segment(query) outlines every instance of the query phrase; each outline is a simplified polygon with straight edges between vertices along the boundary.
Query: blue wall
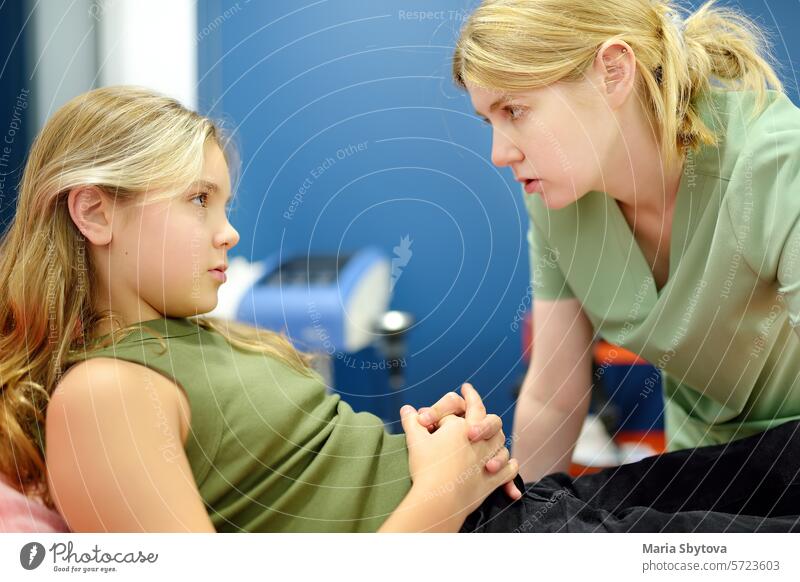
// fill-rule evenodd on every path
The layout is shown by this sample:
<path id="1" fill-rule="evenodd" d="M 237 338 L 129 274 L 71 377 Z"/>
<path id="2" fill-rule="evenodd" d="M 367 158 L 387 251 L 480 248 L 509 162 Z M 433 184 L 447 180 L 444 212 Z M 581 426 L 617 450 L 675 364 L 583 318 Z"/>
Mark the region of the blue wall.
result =
<path id="1" fill-rule="evenodd" d="M 24 160 L 29 146 L 32 120 L 31 93 L 31 82 L 26 74 L 28 61 L 27 38 L 31 30 L 30 25 L 26 26 L 27 13 L 22 2 L 0 2 L 0 54 L 3 58 L 0 62 L 0 234 L 4 233 L 12 219 L 16 205 L 18 183 L 21 179 Z"/>
<path id="2" fill-rule="evenodd" d="M 468 96 L 455 88 L 450 79 L 450 58 L 459 27 L 477 1 L 440 0 L 355 2 L 351 0 L 239 2 L 199 1 L 200 110 L 229 121 L 243 154 L 240 202 L 232 217 L 242 239 L 233 253 L 256 261 L 278 250 L 285 253 L 344 252 L 375 243 L 389 255 L 406 235 L 412 240 L 412 256 L 396 285 L 392 308 L 411 311 L 419 321 L 411 332 L 407 365 L 408 390 L 390 402 L 392 415 L 403 402 L 422 405 L 469 379 L 485 398 L 489 410 L 502 415 L 509 434 L 513 413 L 512 391 L 524 372 L 515 313 L 528 304 L 527 219 L 519 191 L 509 170 L 499 171 L 490 164 L 491 131 L 474 117 Z M 740 4 L 767 27 L 797 22 L 798 7 L 787 3 L 747 2 Z M 353 373 L 336 387 L 344 393 L 385 390 L 367 375 Z M 779 36 L 775 52 L 791 73 L 790 55 L 799 55 L 798 41 Z M 790 95 L 797 101 L 797 80 L 784 74 Z M 430 19 L 413 18 L 412 11 L 433 12 Z"/>

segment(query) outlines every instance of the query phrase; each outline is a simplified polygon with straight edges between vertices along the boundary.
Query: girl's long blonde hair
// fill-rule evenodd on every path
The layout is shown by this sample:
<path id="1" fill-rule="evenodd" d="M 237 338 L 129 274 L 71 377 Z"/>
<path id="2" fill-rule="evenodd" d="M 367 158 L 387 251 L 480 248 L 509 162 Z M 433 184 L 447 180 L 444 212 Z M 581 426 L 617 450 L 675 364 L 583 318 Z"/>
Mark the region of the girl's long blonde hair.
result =
<path id="1" fill-rule="evenodd" d="M 592 64 L 600 46 L 609 39 L 622 40 L 631 45 L 637 59 L 638 81 L 637 91 L 665 156 L 667 167 L 675 167 L 687 150 L 695 151 L 703 144 L 718 145 L 718 137 L 699 117 L 697 98 L 707 92 L 715 79 L 728 89 L 756 91 L 757 97 L 753 118 L 762 109 L 767 97 L 765 83 L 782 93 L 784 87 L 767 59 L 774 62 L 766 35 L 754 22 L 735 10 L 713 6 L 715 0 L 710 0 L 689 16 L 669 0 L 485 0 L 470 16 L 463 27 L 454 52 L 453 73 L 455 83 L 465 89 L 467 82 L 483 87 L 509 92 L 533 90 L 557 81 L 579 81 Z"/>
<path id="2" fill-rule="evenodd" d="M 93 90 L 72 99 L 51 117 L 33 143 L 21 180 L 16 215 L 0 244 L 0 473 L 20 492 L 41 499 L 49 508 L 55 508 L 47 487 L 46 468 L 42 447 L 45 413 L 49 398 L 77 352 L 110 344 L 126 333 L 125 325 L 115 314 L 98 312 L 92 302 L 94 268 L 82 234 L 73 223 L 66 203 L 70 189 L 83 185 L 95 185 L 114 198 L 115 204 L 138 204 L 146 191 L 159 191 L 158 200 L 177 195 L 200 177 L 207 142 L 216 142 L 224 152 L 232 173 L 237 169 L 235 151 L 219 125 L 181 105 L 177 101 L 142 88 L 119 86 Z M 207 317 L 196 317 L 201 327 L 217 331 L 235 346 L 272 355 L 304 374 L 311 374 L 310 357 L 294 349 L 286 337 L 246 325 Z M 91 332 L 103 320 L 109 321 L 113 331 L 101 345 L 92 340 Z"/>

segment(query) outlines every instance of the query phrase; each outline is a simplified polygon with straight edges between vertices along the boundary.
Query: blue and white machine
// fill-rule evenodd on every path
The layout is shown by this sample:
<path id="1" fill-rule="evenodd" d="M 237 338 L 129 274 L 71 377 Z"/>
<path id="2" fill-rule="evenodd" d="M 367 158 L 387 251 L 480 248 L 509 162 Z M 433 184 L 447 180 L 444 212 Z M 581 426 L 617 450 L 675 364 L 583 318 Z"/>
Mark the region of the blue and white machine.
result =
<path id="1" fill-rule="evenodd" d="M 395 401 L 404 382 L 405 354 L 405 337 L 413 322 L 412 314 L 387 310 L 392 292 L 391 261 L 379 248 L 365 248 L 349 255 L 301 255 L 281 258 L 273 256 L 265 260 L 251 263 L 242 257 L 232 257 L 227 271 L 228 279 L 219 289 L 217 307 L 209 315 L 248 323 L 261 328 L 284 332 L 301 351 L 316 354 L 315 369 L 321 374 L 329 392 L 335 392 L 335 368 L 347 376 L 359 364 L 360 370 L 376 369 L 379 376 L 383 372 L 394 395 L 380 399 L 372 396 L 386 391 L 370 382 L 369 371 L 363 372 L 348 382 L 348 401 L 380 416 L 391 426 L 400 403 Z M 383 360 L 353 358 L 356 352 L 378 354 Z"/>
<path id="2" fill-rule="evenodd" d="M 375 342 L 375 326 L 387 309 L 390 298 L 391 271 L 389 258 L 377 248 L 366 248 L 351 255 L 323 256 L 272 257 L 264 262 L 260 277 L 241 297 L 235 315 L 237 320 L 274 330 L 284 331 L 301 350 L 333 354 L 339 352 L 356 352 Z"/>

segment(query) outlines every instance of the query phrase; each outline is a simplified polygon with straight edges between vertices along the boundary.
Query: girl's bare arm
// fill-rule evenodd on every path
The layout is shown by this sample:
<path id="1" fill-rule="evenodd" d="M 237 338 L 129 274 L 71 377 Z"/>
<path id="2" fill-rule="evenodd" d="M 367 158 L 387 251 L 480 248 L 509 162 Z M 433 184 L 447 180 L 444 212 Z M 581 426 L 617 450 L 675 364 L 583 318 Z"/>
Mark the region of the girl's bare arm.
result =
<path id="1" fill-rule="evenodd" d="M 145 366 L 109 358 L 96 358 L 78 364 L 68 371 L 57 387 L 48 405 L 46 420 L 46 452 L 49 484 L 57 507 L 71 529 L 77 532 L 215 532 L 195 482 L 183 446 L 176 384 Z"/>

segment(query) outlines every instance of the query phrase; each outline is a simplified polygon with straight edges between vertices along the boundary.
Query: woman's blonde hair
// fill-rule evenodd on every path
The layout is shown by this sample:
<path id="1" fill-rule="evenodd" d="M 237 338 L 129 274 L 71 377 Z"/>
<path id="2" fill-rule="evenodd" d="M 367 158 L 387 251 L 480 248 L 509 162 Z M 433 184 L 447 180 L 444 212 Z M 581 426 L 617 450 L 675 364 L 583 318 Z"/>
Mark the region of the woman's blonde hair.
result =
<path id="1" fill-rule="evenodd" d="M 157 192 L 148 198 L 149 202 L 179 195 L 200 177 L 206 143 L 216 143 L 223 151 L 234 176 L 238 166 L 235 150 L 220 125 L 182 106 L 178 101 L 142 88 L 120 86 L 97 89 L 78 96 L 59 109 L 47 122 L 32 145 L 20 185 L 16 215 L 0 244 L 0 472 L 21 492 L 41 499 L 48 507 L 55 508 L 47 487 L 46 467 L 42 448 L 45 412 L 51 393 L 77 354 L 115 342 L 132 330 L 113 313 L 98 312 L 92 302 L 94 268 L 83 236 L 72 221 L 67 204 L 69 190 L 81 185 L 98 186 L 118 204 L 139 204 L 145 192 Z M 207 317 L 196 317 L 199 326 L 220 332 L 232 345 L 274 356 L 303 374 L 312 374 L 309 356 L 297 351 L 285 337 L 246 325 Z M 113 331 L 101 342 L 92 340 L 92 332 L 103 319 L 109 321 Z"/>
<path id="2" fill-rule="evenodd" d="M 767 97 L 765 82 L 782 93 L 784 87 L 767 59 L 773 60 L 765 33 L 744 15 L 731 9 L 714 7 L 714 0 L 709 0 L 695 12 L 684 17 L 679 8 L 667 0 L 485 0 L 470 16 L 463 27 L 454 52 L 453 75 L 456 83 L 464 89 L 467 82 L 483 87 L 508 92 L 532 90 L 559 81 L 580 81 L 593 62 L 599 48 L 607 39 L 622 40 L 632 47 L 637 60 L 638 80 L 637 91 L 665 156 L 668 168 L 678 163 L 687 149 L 695 151 L 703 144 L 718 145 L 718 137 L 699 117 L 697 98 L 709 91 L 713 78 L 729 89 L 756 91 L 757 97 L 753 118 L 762 109 Z"/>

